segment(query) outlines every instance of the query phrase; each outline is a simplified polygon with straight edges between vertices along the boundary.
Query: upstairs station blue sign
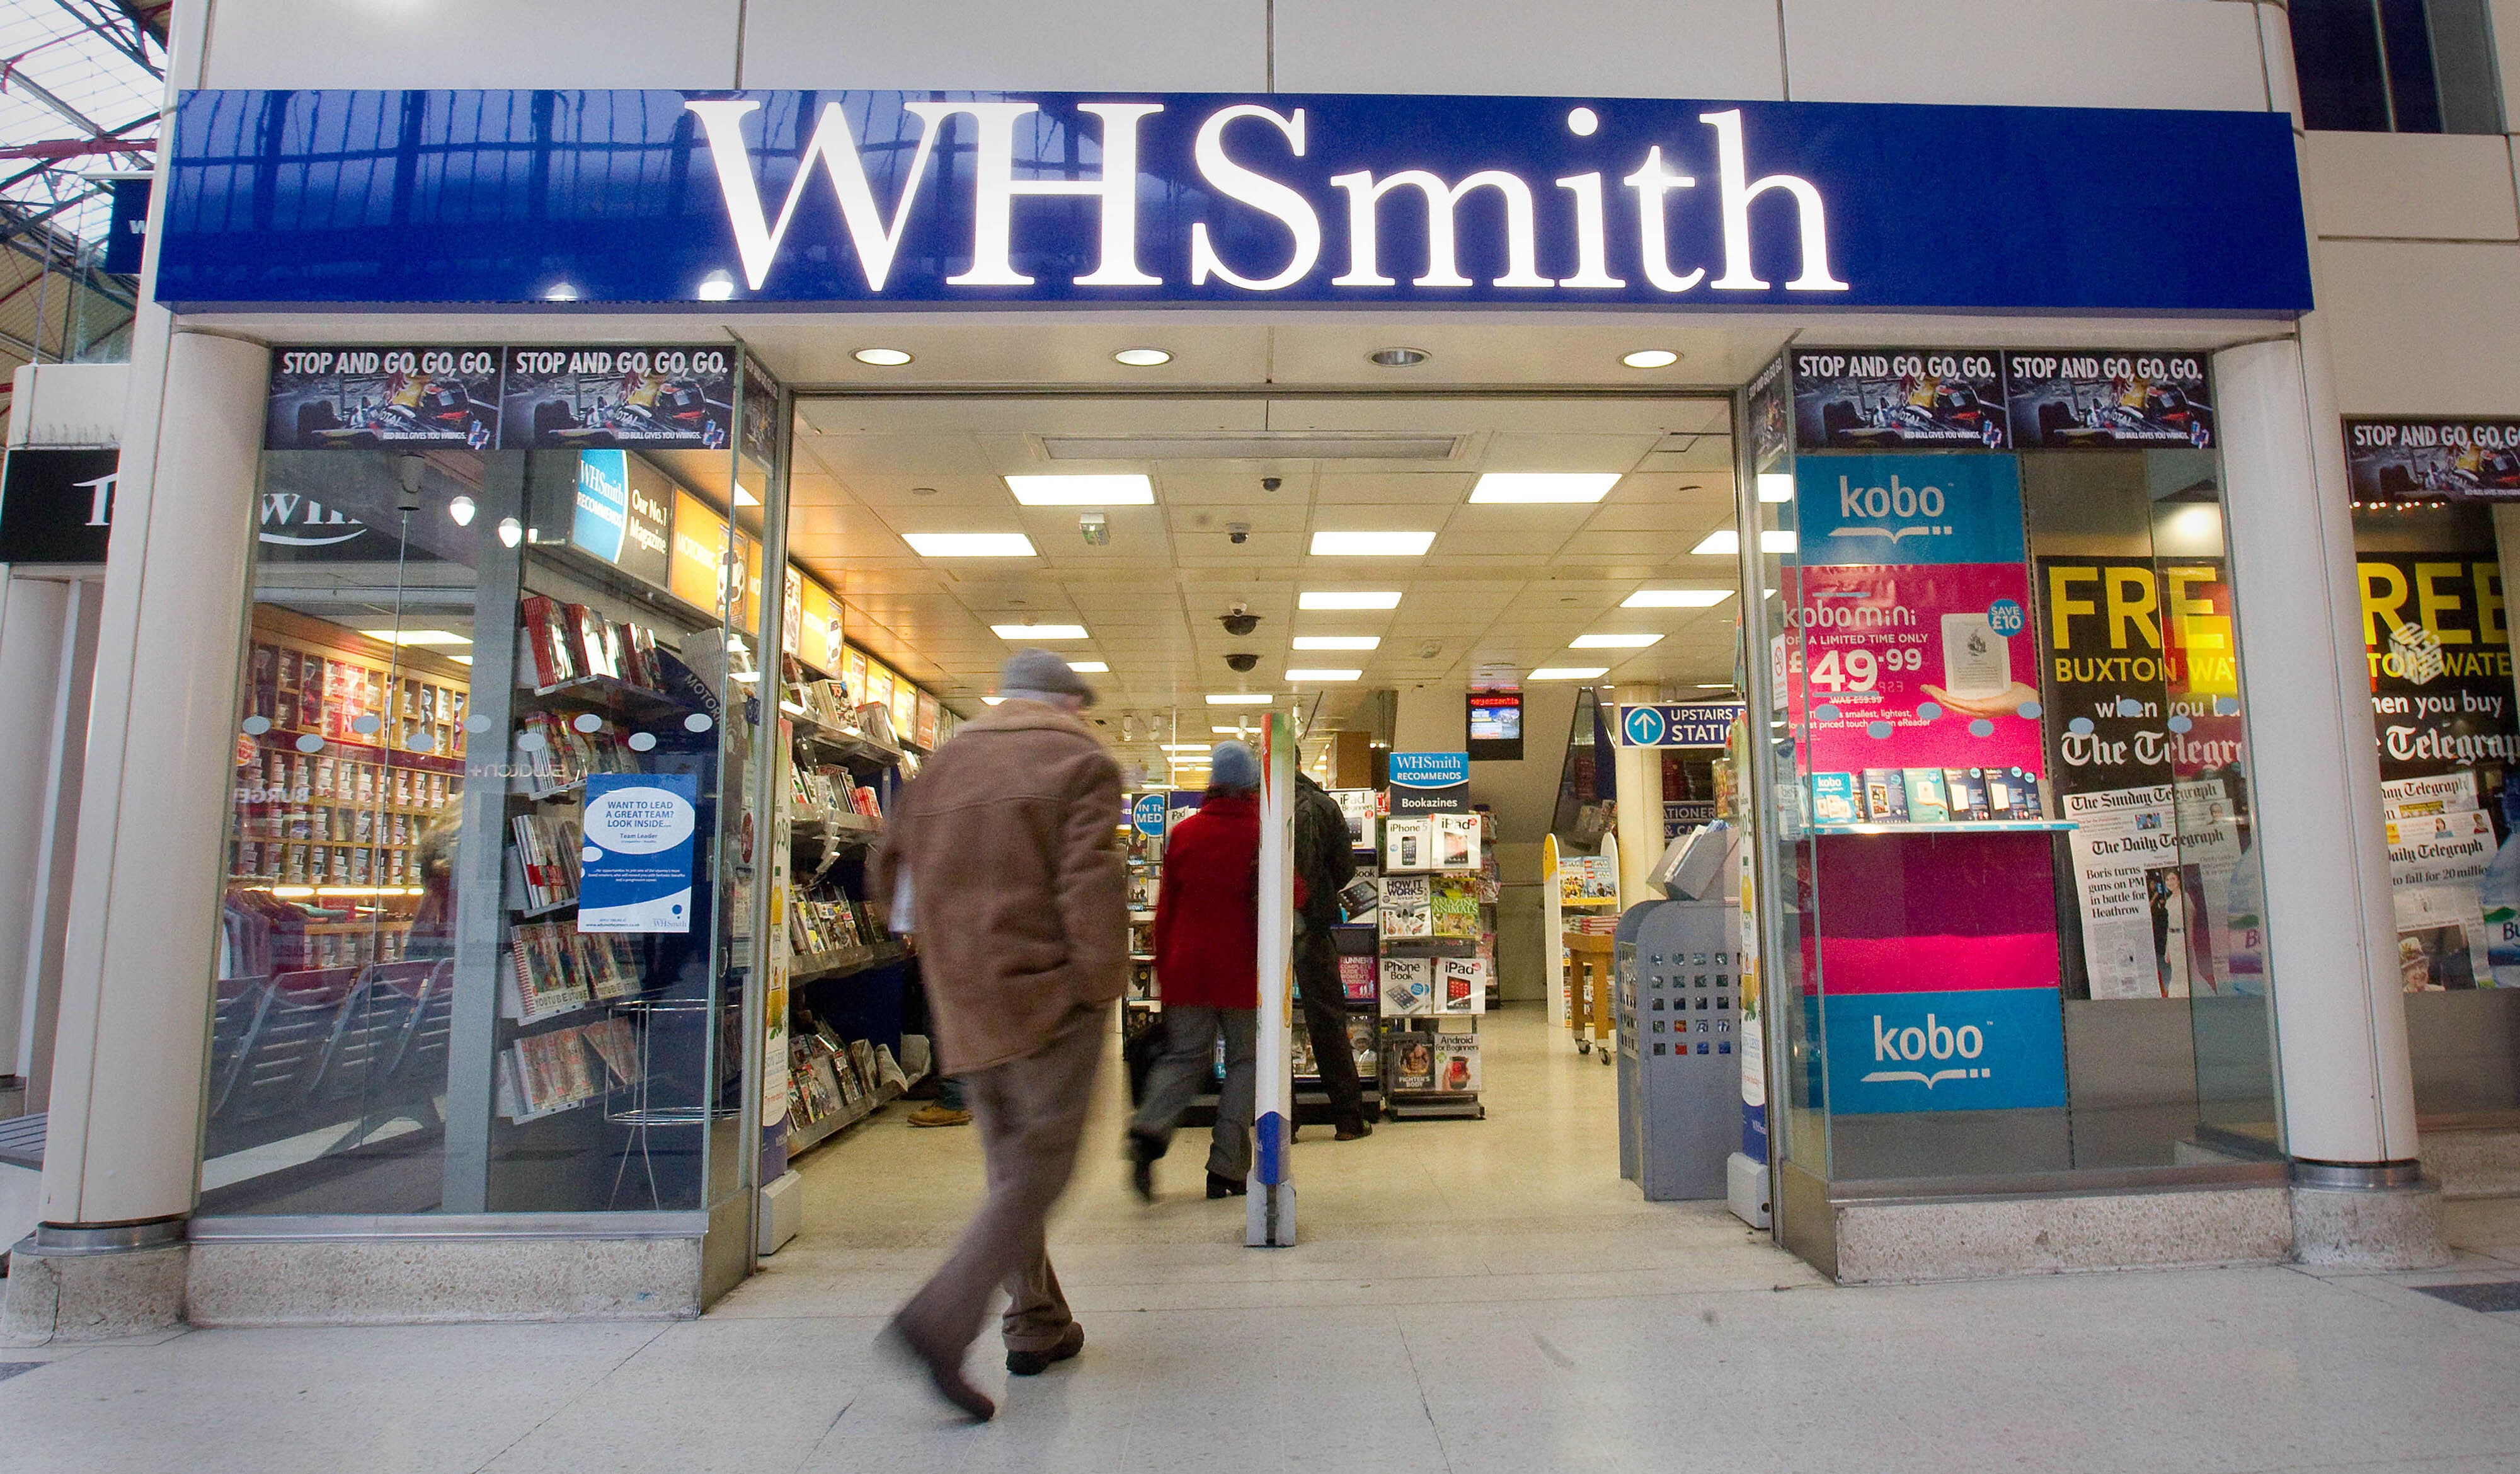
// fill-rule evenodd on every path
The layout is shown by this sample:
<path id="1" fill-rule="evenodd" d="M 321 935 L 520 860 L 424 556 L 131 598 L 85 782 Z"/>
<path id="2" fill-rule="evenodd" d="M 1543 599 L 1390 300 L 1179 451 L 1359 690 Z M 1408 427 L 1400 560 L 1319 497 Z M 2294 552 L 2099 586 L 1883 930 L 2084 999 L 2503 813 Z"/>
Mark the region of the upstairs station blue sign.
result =
<path id="1" fill-rule="evenodd" d="M 398 304 L 1421 304 L 1898 309 L 2285 316 L 2313 304 L 2293 138 L 2283 114 L 1508 97 L 808 91 L 190 91 L 173 118 L 156 294 L 177 307 Z"/>

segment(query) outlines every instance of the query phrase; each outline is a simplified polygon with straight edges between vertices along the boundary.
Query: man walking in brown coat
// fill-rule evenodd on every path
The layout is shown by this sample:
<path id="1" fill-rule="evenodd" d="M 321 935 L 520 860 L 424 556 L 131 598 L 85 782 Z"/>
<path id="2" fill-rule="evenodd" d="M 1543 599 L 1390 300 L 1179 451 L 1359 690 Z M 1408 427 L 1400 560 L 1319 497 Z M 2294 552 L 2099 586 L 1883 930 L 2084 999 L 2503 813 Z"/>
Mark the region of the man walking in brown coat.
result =
<path id="1" fill-rule="evenodd" d="M 939 1394 L 978 1420 L 993 1416 L 996 1405 L 965 1377 L 962 1359 L 981 1328 L 991 1291 L 1003 1284 L 1012 1299 L 1002 1317 L 1009 1371 L 1027 1376 L 1077 1354 L 1084 1342 L 1045 1253 L 1046 1218 L 1072 1176 L 1095 1077 L 1111 1030 L 1110 1005 L 1124 990 L 1127 940 L 1125 872 L 1114 836 L 1122 814 L 1120 771 L 1092 727 L 1075 714 L 1095 699 L 1091 688 L 1056 654 L 1026 648 L 1003 668 L 1000 706 L 963 726 L 898 798 L 868 874 L 872 896 L 908 905 L 891 927 L 917 933 L 941 1068 L 962 1079 L 985 1155 L 988 1196 L 943 1267 L 893 1317 L 885 1338 L 922 1362 Z"/>

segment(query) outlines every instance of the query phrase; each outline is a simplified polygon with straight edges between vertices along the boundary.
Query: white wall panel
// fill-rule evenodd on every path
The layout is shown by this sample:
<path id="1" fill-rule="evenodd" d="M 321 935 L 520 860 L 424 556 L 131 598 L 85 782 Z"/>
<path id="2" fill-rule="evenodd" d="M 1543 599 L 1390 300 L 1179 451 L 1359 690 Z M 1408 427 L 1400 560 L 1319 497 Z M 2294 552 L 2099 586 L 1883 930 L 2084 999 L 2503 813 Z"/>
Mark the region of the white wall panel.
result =
<path id="1" fill-rule="evenodd" d="M 202 86 L 226 88 L 722 88 L 735 84 L 739 0 L 212 0 Z"/>
<path id="2" fill-rule="evenodd" d="M 1281 91 L 1772 99 L 1782 97 L 1776 6 L 1769 0 L 1591 0 L 1571 5 L 1533 4 L 1528 0 L 1275 0 L 1277 85 Z"/>
<path id="3" fill-rule="evenodd" d="M 2158 0 L 1784 0 L 1788 83 L 1795 100 L 2265 111 L 2268 95 L 2254 6 L 2223 3 L 2162 3 Z"/>
<path id="4" fill-rule="evenodd" d="M 1265 0 L 1205 0 L 1191 6 L 1167 0 L 928 0 L 915 8 L 858 0 L 749 0 L 742 85 L 757 88 L 922 88 L 1107 91 L 1261 91 L 1267 86 Z"/>
<path id="5" fill-rule="evenodd" d="M 2311 132 L 2305 135 L 2309 193 L 2319 236 L 2444 240 L 2511 240 L 2520 237 L 2520 210 L 2516 212 L 2509 144 L 2503 136 Z"/>
<path id="6" fill-rule="evenodd" d="M 2520 246 L 2326 241 L 2318 250 L 2315 289 L 2331 345 L 2338 409 L 2347 414 L 2520 414 L 2520 378 L 2508 370 L 2520 357 Z"/>

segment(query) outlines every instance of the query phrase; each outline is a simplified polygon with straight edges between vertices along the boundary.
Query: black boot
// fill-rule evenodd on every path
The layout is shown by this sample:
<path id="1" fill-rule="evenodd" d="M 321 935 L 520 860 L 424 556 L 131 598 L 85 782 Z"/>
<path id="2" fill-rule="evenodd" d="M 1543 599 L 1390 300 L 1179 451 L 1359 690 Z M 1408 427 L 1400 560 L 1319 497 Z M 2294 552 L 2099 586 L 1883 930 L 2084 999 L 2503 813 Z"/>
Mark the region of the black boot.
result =
<path id="1" fill-rule="evenodd" d="M 1131 1165 L 1131 1184 L 1144 1202 L 1151 1204 L 1155 1200 L 1151 1165 L 1167 1151 L 1168 1143 L 1160 1138 L 1133 1130 L 1128 1133 L 1128 1155 Z"/>
<path id="2" fill-rule="evenodd" d="M 1206 1196 L 1211 1200 L 1220 1199 L 1230 1196 L 1247 1195 L 1247 1182 L 1243 1179 L 1223 1176 L 1211 1172 L 1207 1175 Z"/>

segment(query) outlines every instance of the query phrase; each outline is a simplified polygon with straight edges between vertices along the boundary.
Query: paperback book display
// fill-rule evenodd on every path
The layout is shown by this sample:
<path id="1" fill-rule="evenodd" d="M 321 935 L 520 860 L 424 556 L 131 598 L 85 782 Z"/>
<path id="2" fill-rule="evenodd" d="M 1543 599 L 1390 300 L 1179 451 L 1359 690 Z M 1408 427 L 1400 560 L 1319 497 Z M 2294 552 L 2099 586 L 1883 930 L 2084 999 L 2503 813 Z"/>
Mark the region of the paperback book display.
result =
<path id="1" fill-rule="evenodd" d="M 1495 986 L 1494 937 L 1497 891 L 1492 815 L 1484 811 L 1424 811 L 1430 806 L 1461 801 L 1462 792 L 1420 791 L 1411 799 L 1420 811 L 1382 820 L 1373 956 L 1370 984 L 1381 1013 L 1379 1062 L 1387 1110 L 1398 1119 L 1483 1116 L 1477 1096 L 1477 1017 L 1487 1011 Z M 1419 765 L 1441 771 L 1444 754 Z M 1360 965 L 1355 981 L 1367 981 Z"/>

